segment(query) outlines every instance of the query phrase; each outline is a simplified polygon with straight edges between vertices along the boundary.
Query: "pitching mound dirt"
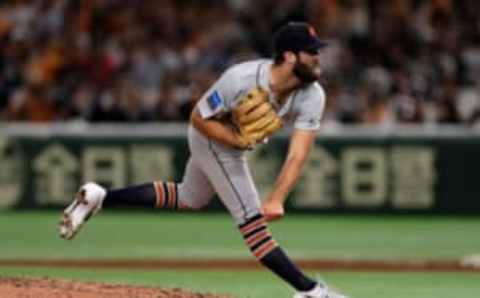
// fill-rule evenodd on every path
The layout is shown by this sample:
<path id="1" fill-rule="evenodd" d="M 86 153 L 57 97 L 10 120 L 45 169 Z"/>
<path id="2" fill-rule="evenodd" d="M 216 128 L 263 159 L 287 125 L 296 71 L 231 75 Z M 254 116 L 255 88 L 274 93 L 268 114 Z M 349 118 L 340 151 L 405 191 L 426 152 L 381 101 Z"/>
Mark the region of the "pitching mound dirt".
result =
<path id="1" fill-rule="evenodd" d="M 46 278 L 22 278 L 0 277 L 0 297 L 5 298 L 97 298 L 101 297 L 110 298 L 164 298 L 168 297 L 172 298 L 233 298 L 230 296 L 221 296 L 210 294 L 194 293 L 185 291 L 181 289 L 166 289 L 136 286 L 131 286 L 115 284 L 107 284 L 88 282 L 84 282 L 61 280 Z"/>

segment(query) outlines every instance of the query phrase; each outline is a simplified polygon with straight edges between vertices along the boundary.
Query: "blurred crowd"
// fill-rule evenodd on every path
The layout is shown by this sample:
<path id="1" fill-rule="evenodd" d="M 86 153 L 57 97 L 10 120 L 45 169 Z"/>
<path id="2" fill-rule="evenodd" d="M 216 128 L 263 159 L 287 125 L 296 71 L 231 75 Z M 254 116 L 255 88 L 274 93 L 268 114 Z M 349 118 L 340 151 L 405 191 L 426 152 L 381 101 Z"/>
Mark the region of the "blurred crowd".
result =
<path id="1" fill-rule="evenodd" d="M 0 121 L 24 121 L 41 122 L 64 121 L 113 122 L 187 121 L 193 104 L 226 67 L 245 60 L 271 56 L 271 33 L 286 21 L 299 20 L 311 22 L 322 38 L 329 40 L 331 44 L 321 55 L 325 70 L 322 83 L 327 92 L 327 104 L 324 122 L 329 125 L 365 123 L 379 125 L 402 123 L 442 123 L 474 125 L 480 118 L 480 2 L 475 0 L 247 0 L 9 0 L 0 2 Z"/>

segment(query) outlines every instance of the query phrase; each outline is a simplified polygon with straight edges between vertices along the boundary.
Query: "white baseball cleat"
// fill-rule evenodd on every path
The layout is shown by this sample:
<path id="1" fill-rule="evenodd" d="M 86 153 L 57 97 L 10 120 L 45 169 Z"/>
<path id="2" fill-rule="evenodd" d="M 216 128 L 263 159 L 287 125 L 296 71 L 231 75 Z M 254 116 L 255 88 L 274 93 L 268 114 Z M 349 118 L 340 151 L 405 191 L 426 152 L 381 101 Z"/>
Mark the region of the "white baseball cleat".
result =
<path id="1" fill-rule="evenodd" d="M 320 283 L 311 290 L 306 292 L 296 292 L 293 298 L 348 298 L 348 297 L 338 293 L 328 288 L 326 285 Z"/>
<path id="2" fill-rule="evenodd" d="M 98 212 L 102 207 L 103 201 L 106 194 L 106 189 L 95 183 L 90 182 L 83 185 L 77 193 L 72 203 L 64 210 L 59 227 L 60 237 L 70 240 L 73 238 L 83 225 L 90 217 Z"/>

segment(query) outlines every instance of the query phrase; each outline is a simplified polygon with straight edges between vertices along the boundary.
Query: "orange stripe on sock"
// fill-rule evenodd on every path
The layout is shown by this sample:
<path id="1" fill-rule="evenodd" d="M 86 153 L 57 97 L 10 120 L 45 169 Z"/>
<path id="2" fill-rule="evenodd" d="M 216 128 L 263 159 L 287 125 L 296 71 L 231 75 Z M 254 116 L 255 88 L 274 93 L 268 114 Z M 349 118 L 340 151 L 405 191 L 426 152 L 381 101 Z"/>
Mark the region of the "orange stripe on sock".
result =
<path id="1" fill-rule="evenodd" d="M 157 208 L 163 208 L 165 201 L 165 195 L 164 191 L 163 184 L 162 182 L 154 182 L 154 186 L 156 194 L 156 204 Z"/>
<path id="2" fill-rule="evenodd" d="M 259 227 L 263 225 L 266 225 L 266 222 L 264 218 L 263 217 L 256 220 L 244 227 L 240 229 L 241 233 L 244 235 L 245 235 Z"/>
<path id="3" fill-rule="evenodd" d="M 255 257 L 259 260 L 261 259 L 269 253 L 275 248 L 278 246 L 278 245 L 275 240 L 272 239 L 261 246 L 256 250 L 253 253 Z"/>
<path id="4" fill-rule="evenodd" d="M 253 246 L 262 240 L 272 235 L 270 233 L 268 230 L 263 230 L 253 235 L 246 239 L 246 242 L 249 247 L 251 247 Z"/>
<path id="5" fill-rule="evenodd" d="M 177 187 L 175 183 L 172 183 L 172 187 L 173 197 L 174 199 L 172 208 L 176 208 L 177 207 L 178 209 L 178 198 Z"/>
<path id="6" fill-rule="evenodd" d="M 168 181 L 167 186 L 169 194 L 169 198 L 168 207 L 172 209 L 173 209 L 175 205 L 176 195 L 175 191 L 175 187 L 174 183 Z"/>

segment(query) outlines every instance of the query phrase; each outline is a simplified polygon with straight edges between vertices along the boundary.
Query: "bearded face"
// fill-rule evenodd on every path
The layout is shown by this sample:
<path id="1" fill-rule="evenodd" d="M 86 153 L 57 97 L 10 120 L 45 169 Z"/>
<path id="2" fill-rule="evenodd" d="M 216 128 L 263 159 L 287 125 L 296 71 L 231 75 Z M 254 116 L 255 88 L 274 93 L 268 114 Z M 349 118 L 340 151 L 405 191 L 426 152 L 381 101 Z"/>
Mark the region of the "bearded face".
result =
<path id="1" fill-rule="evenodd" d="M 320 77 L 321 71 L 319 63 L 318 53 L 298 53 L 296 61 L 293 70 L 293 72 L 298 79 L 304 83 L 308 84 L 318 80 Z"/>

